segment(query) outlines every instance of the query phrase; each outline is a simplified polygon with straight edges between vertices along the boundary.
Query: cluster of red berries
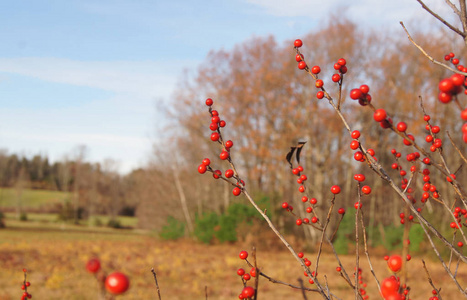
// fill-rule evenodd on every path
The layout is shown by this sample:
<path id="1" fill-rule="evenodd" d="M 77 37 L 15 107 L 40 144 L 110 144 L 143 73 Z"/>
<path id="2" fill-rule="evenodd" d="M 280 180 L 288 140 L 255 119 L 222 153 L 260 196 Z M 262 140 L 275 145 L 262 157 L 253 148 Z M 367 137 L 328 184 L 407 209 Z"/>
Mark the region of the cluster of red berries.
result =
<path id="1" fill-rule="evenodd" d="M 453 214 L 453 215 L 456 219 L 456 222 L 454 222 L 454 221 L 450 223 L 450 227 L 454 229 L 459 229 L 461 226 L 462 228 L 462 217 L 464 217 L 464 219 L 467 219 L 467 211 L 466 209 L 462 209 L 459 207 L 455 207 Z M 463 247 L 463 242 L 459 241 L 457 245 L 459 246 L 457 247 Z"/>
<path id="2" fill-rule="evenodd" d="M 306 212 L 314 215 L 310 218 L 298 218 L 296 221 L 296 225 L 299 226 L 303 224 L 310 224 L 310 223 L 314 224 L 319 221 L 318 216 L 315 214 L 313 206 L 318 202 L 316 198 L 310 198 L 305 195 L 300 199 L 304 203 L 310 202 L 311 206 L 306 207 Z M 307 180 L 307 176 L 304 174 L 300 174 L 305 170 L 301 165 L 296 168 L 292 168 L 292 173 L 297 176 L 297 184 L 299 184 L 298 192 L 305 193 L 306 187 L 302 184 Z M 294 211 L 293 210 L 293 206 L 286 202 L 282 202 L 282 208 L 290 212 Z M 334 194 L 338 193 L 341 189 L 337 186 L 333 186 L 332 190 Z M 337 192 L 337 188 L 339 191 Z"/>
<path id="3" fill-rule="evenodd" d="M 358 272 L 355 273 L 357 273 L 359 285 L 361 286 L 359 290 L 361 295 L 362 295 L 362 299 L 366 300 L 370 298 L 369 295 L 365 294 L 367 293 L 365 289 L 367 286 L 367 285 L 363 280 L 363 276 L 362 269 L 360 268 L 358 268 Z M 355 274 L 354 275 L 355 277 Z"/>
<path id="4" fill-rule="evenodd" d="M 359 140 L 358 140 L 361 135 L 360 131 L 356 130 L 355 130 L 351 132 L 351 136 L 354 140 L 350 142 L 350 148 L 357 151 L 354 154 L 354 159 L 357 161 L 361 162 L 365 162 L 366 159 L 360 144 Z M 370 148 L 366 150 L 367 154 L 371 155 L 374 160 L 377 160 L 374 149 Z"/>
<path id="5" fill-rule="evenodd" d="M 365 84 L 360 86 L 360 88 L 355 88 L 350 91 L 350 98 L 353 100 L 358 100 L 358 101 L 361 106 L 365 106 L 369 104 L 371 102 L 372 98 L 369 92 L 370 89 L 368 85 Z"/>
<path id="6" fill-rule="evenodd" d="M 467 94 L 467 80 L 465 76 L 457 73 L 445 78 L 440 81 L 438 86 L 439 88 L 438 100 L 443 103 L 448 103 L 455 99 L 459 93 L 461 93 L 464 88 L 464 93 Z M 444 57 L 445 61 L 450 61 L 459 71 L 463 72 L 467 72 L 467 68 L 462 65 L 459 65 L 459 59 L 455 58 L 455 54 L 451 52 Z M 463 136 L 463 141 L 467 144 L 467 124 L 466 122 L 462 128 Z M 467 108 L 461 111 L 461 119 L 467 122 Z"/>
<path id="7" fill-rule="evenodd" d="M 130 283 L 129 278 L 124 274 L 120 272 L 114 272 L 107 276 L 106 276 L 104 272 L 100 272 L 101 270 L 101 264 L 99 258 L 92 258 L 88 260 L 85 267 L 88 272 L 94 274 L 97 280 L 100 284 L 102 289 L 105 288 L 110 294 L 117 295 L 125 293 L 129 289 Z"/>
<path id="8" fill-rule="evenodd" d="M 401 286 L 399 277 L 395 275 L 385 278 L 381 283 L 380 290 L 381 294 L 385 300 L 404 300 L 408 299 L 410 288 L 405 284 Z M 384 258 L 387 262 L 388 267 L 393 273 L 397 273 L 401 271 L 403 262 L 401 255 L 394 255 L 390 256 L 385 256 Z M 411 256 L 407 255 L 406 261 L 411 261 Z"/>
<path id="9" fill-rule="evenodd" d="M 223 147 L 222 151 L 220 152 L 219 157 L 222 160 L 226 160 L 231 162 L 230 151 L 234 144 L 231 140 L 224 141 L 221 134 L 220 129 L 226 126 L 226 122 L 220 119 L 218 111 L 212 109 L 213 101 L 210 97 L 204 102 L 209 108 L 211 118 L 211 122 L 209 127 L 212 132 L 210 137 L 211 141 L 220 143 Z M 211 162 L 209 158 L 204 158 L 202 162 L 198 167 L 198 173 L 203 174 L 207 171 L 212 172 L 215 179 L 219 179 L 223 175 L 221 170 L 214 170 L 210 167 Z M 237 186 L 233 188 L 232 193 L 236 196 L 240 195 L 242 191 L 242 186 L 245 186 L 245 182 L 237 177 L 233 169 L 227 169 L 224 174 L 225 178 L 233 178 L 237 179 Z"/>
<path id="10" fill-rule="evenodd" d="M 439 101 L 443 103 L 449 103 L 455 96 L 461 92 L 463 88 L 467 86 L 467 84 L 465 76 L 456 73 L 449 77 L 441 80 L 439 84 L 439 88 L 440 92 L 439 91 L 438 97 Z M 455 58 L 454 53 L 450 52 L 452 53 L 447 54 L 444 59 L 447 61 L 451 61 L 452 64 L 456 66 L 458 70 L 463 72 L 467 72 L 467 68 L 459 64 L 459 59 Z M 463 92 L 467 94 L 467 89 Z"/>
<path id="11" fill-rule="evenodd" d="M 28 292 L 28 288 L 31 285 L 29 281 L 27 281 L 27 269 L 25 268 L 23 268 L 24 278 L 23 283 L 21 287 L 22 290 L 24 291 L 22 295 L 21 300 L 31 299 L 32 297 L 33 296 L 29 293 Z"/>
<path id="12" fill-rule="evenodd" d="M 251 299 L 255 294 L 255 290 L 254 288 L 250 286 L 246 286 L 246 282 L 250 280 L 252 277 L 256 277 L 257 275 L 257 269 L 253 266 L 248 274 L 243 268 L 239 268 L 237 271 L 237 275 L 241 277 L 244 287 L 242 291 L 238 297 L 240 299 Z M 244 250 L 242 251 L 241 251 L 239 255 L 240 259 L 245 260 L 248 262 L 247 260 L 248 256 L 248 252 Z"/>
<path id="13" fill-rule="evenodd" d="M 311 262 L 308 258 L 304 257 L 304 253 L 302 252 L 297 253 L 298 257 L 301 258 L 306 266 L 309 267 L 311 266 Z M 314 283 L 313 277 L 314 279 L 317 275 L 318 274 L 313 271 L 312 270 L 311 274 L 313 278 L 309 278 L 308 282 L 311 284 L 315 284 Z M 304 275 L 305 277 L 309 277 L 308 273 L 305 271 L 304 270 Z"/>

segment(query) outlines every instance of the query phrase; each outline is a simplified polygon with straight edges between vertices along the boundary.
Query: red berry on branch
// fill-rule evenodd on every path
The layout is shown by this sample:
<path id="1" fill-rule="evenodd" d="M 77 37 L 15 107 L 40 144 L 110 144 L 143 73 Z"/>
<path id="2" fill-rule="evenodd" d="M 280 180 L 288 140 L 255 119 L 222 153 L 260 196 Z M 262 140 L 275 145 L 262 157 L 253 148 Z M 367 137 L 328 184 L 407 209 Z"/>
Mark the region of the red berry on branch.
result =
<path id="1" fill-rule="evenodd" d="M 302 70 L 306 68 L 307 67 L 306 62 L 302 61 L 301 60 L 298 64 L 298 68 Z"/>
<path id="2" fill-rule="evenodd" d="M 341 190 L 341 188 L 337 185 L 335 185 L 331 187 L 331 192 L 334 194 L 339 194 Z"/>
<path id="3" fill-rule="evenodd" d="M 362 85 L 361 84 L 360 89 L 363 94 L 368 94 L 370 89 L 368 85 Z"/>
<path id="4" fill-rule="evenodd" d="M 454 88 L 454 83 L 450 78 L 446 78 L 440 81 L 438 86 L 440 91 L 446 93 L 452 93 L 452 92 Z"/>
<path id="5" fill-rule="evenodd" d="M 298 54 L 297 54 L 295 58 L 297 62 L 299 62 L 303 60 L 302 55 Z"/>
<path id="6" fill-rule="evenodd" d="M 224 160 L 228 159 L 230 155 L 228 154 L 230 153 L 224 150 L 220 153 L 220 159 Z"/>
<path id="7" fill-rule="evenodd" d="M 407 124 L 404 122 L 399 122 L 396 127 L 398 131 L 403 132 L 405 132 L 407 128 Z"/>
<path id="8" fill-rule="evenodd" d="M 339 208 L 338 211 L 339 214 L 344 214 L 345 213 L 345 209 L 343 208 Z"/>
<path id="9" fill-rule="evenodd" d="M 226 148 L 230 148 L 233 147 L 233 142 L 230 140 L 229 140 L 225 142 L 225 146 Z"/>
<path id="10" fill-rule="evenodd" d="M 294 47 L 299 48 L 303 45 L 302 41 L 300 39 L 296 39 L 294 42 Z"/>
<path id="11" fill-rule="evenodd" d="M 354 130 L 353 132 L 352 130 L 351 136 L 352 138 L 357 139 L 360 137 L 360 132 L 358 130 Z"/>
<path id="12" fill-rule="evenodd" d="M 311 72 L 316 75 L 320 73 L 321 70 L 319 66 L 314 66 L 313 68 L 312 66 Z"/>
<path id="13" fill-rule="evenodd" d="M 452 95 L 451 93 L 441 92 L 438 95 L 438 100 L 443 103 L 449 103 L 452 99 Z"/>
<path id="14" fill-rule="evenodd" d="M 230 178 L 233 177 L 234 173 L 235 172 L 231 169 L 229 169 L 225 171 L 225 176 L 226 178 Z"/>
<path id="15" fill-rule="evenodd" d="M 218 141 L 220 137 L 219 133 L 218 132 L 214 132 L 210 135 L 212 136 L 210 137 L 212 141 Z"/>
<path id="16" fill-rule="evenodd" d="M 376 109 L 375 113 L 374 111 L 374 116 L 373 116 L 375 121 L 380 122 L 381 122 L 386 119 L 387 115 L 386 111 L 383 109 Z"/>
<path id="17" fill-rule="evenodd" d="M 317 80 L 316 80 L 315 84 L 316 88 L 322 88 L 324 84 L 323 80 L 319 79 Z"/>
<path id="18" fill-rule="evenodd" d="M 352 89 L 350 92 L 350 98 L 354 100 L 357 100 L 363 97 L 363 94 L 361 90 L 359 89 Z"/>
<path id="19" fill-rule="evenodd" d="M 340 58 L 337 62 L 339 65 L 344 66 L 346 65 L 346 60 L 344 58 Z"/>
<path id="20" fill-rule="evenodd" d="M 243 252 L 242 250 L 239 254 L 240 259 L 246 259 L 248 256 L 248 252 L 243 250 Z"/>
<path id="21" fill-rule="evenodd" d="M 334 74 L 332 77 L 332 81 L 337 83 L 338 82 L 340 81 L 341 77 L 339 74 Z"/>
<path id="22" fill-rule="evenodd" d="M 235 196 L 239 196 L 241 193 L 241 189 L 239 187 L 235 187 L 232 191 L 233 195 Z"/>
<path id="23" fill-rule="evenodd" d="M 213 100 L 211 98 L 207 98 L 209 99 L 206 99 L 205 104 L 208 106 L 212 106 L 213 104 Z"/>
<path id="24" fill-rule="evenodd" d="M 367 194 L 367 195 L 371 193 L 371 189 L 370 187 L 365 185 L 366 186 L 363 186 L 361 190 L 362 190 L 362 193 Z"/>
<path id="25" fill-rule="evenodd" d="M 318 91 L 316 96 L 317 96 L 318 99 L 320 99 L 324 98 L 324 94 L 325 95 L 323 91 Z"/>
<path id="26" fill-rule="evenodd" d="M 394 272 L 398 272 L 401 270 L 402 266 L 402 260 L 401 256 L 397 255 L 392 255 L 388 260 L 388 267 Z"/>
<path id="27" fill-rule="evenodd" d="M 200 174 L 204 174 L 205 173 L 207 169 L 206 165 L 203 164 L 199 165 L 198 170 L 198 171 Z"/>

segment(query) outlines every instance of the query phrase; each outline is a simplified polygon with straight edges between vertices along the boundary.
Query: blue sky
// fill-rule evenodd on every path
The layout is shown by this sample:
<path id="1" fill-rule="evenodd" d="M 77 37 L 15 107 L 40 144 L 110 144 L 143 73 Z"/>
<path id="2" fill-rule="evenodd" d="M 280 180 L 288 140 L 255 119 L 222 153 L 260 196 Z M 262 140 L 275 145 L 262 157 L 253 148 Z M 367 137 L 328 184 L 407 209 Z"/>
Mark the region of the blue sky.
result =
<path id="1" fill-rule="evenodd" d="M 212 49 L 228 49 L 253 36 L 275 35 L 278 41 L 297 38 L 316 28 L 330 12 L 340 12 L 363 26 L 399 28 L 399 20 L 410 21 L 431 20 L 415 0 L 356 0 L 352 1 L 288 0 L 177 1 L 107 0 L 38 1 L 0 1 L 0 102 L 0 149 L 29 156 L 39 153 L 46 155 L 53 161 L 73 156 L 73 150 L 79 145 L 87 145 L 86 160 L 94 162 L 110 159 L 116 160 L 122 173 L 144 164 L 149 157 L 152 145 L 157 142 L 155 131 L 164 124 L 164 115 L 157 111 L 157 103 L 171 101 L 171 94 L 176 89 L 178 80 L 184 69 L 194 70 Z M 431 0 L 425 2 L 435 8 L 443 6 L 443 0 Z M 450 13 L 445 7 L 441 12 Z"/>

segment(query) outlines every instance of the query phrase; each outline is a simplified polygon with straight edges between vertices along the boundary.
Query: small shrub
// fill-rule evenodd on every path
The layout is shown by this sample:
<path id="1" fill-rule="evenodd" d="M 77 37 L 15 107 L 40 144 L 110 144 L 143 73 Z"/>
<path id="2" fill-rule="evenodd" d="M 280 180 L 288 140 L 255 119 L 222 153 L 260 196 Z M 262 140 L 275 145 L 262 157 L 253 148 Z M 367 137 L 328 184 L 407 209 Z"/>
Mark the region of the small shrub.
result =
<path id="1" fill-rule="evenodd" d="M 175 240 L 179 239 L 183 237 L 185 233 L 185 227 L 184 223 L 178 220 L 171 216 L 170 215 L 167 219 L 167 224 L 164 226 L 159 234 L 160 237 L 165 240 Z"/>
<path id="2" fill-rule="evenodd" d="M 107 227 L 115 228 L 118 229 L 123 228 L 119 220 L 115 218 L 110 218 L 108 222 L 107 223 Z"/>
<path id="3" fill-rule="evenodd" d="M 216 213 L 210 212 L 212 213 L 203 214 L 201 217 L 197 216 L 195 220 L 195 225 L 194 234 L 198 240 L 202 242 L 207 244 L 211 243 L 215 236 L 215 232 L 216 228 L 219 224 L 219 217 Z"/>
<path id="4" fill-rule="evenodd" d="M 23 212 L 21 212 L 19 218 L 20 221 L 26 221 L 28 220 L 27 213 Z"/>

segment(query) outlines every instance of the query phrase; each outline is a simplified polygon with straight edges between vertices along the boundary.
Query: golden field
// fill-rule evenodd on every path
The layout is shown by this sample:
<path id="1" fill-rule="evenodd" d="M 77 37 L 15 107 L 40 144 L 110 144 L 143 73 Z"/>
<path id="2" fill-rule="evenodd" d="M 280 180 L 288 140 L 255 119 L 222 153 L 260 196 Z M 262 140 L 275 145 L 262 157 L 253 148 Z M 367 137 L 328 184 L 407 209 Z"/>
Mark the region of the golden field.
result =
<path id="1" fill-rule="evenodd" d="M 241 250 L 251 250 L 252 243 L 205 245 L 191 240 L 171 241 L 163 241 L 147 232 L 142 232 L 135 230 L 120 230 L 55 223 L 33 222 L 21 222 L 7 219 L 7 228 L 0 230 L 0 300 L 20 299 L 22 293 L 23 267 L 29 270 L 28 279 L 31 283 L 29 290 L 34 299 L 98 299 L 98 285 L 96 279 L 85 270 L 85 264 L 88 259 L 95 256 L 99 257 L 103 268 L 106 272 L 121 271 L 129 275 L 131 282 L 129 292 L 115 299 L 158 299 L 151 268 L 155 269 L 161 292 L 162 299 L 206 299 L 205 287 L 207 287 L 208 299 L 237 299 L 243 285 L 235 270 L 241 267 L 250 270 L 244 262 L 237 257 Z M 275 247 L 263 246 L 260 239 L 256 241 L 258 265 L 264 273 L 276 279 L 298 285 L 298 278 L 304 278 L 302 269 L 285 248 L 279 245 Z M 319 263 L 319 277 L 321 284 L 327 280 L 331 290 L 341 299 L 354 299 L 353 292 L 335 270 L 337 264 L 326 248 Z M 409 264 L 408 283 L 412 288 L 411 299 L 428 299 L 431 295 L 431 289 L 422 266 L 421 258 L 414 255 Z M 259 281 L 259 299 L 304 299 L 300 291 L 278 284 L 271 283 L 261 277 Z M 455 286 L 445 274 L 439 263 L 429 260 L 427 264 L 435 285 L 442 288 L 443 299 L 456 299 L 460 296 Z M 370 299 L 380 299 L 375 281 L 370 272 L 365 255 L 360 255 L 360 263 Z M 380 251 L 375 251 L 372 262 L 380 281 L 390 274 Z M 348 270 L 353 270 L 355 265 L 355 257 L 350 255 L 340 257 Z M 461 284 L 465 286 L 467 282 L 467 270 L 462 265 L 457 275 Z M 305 256 L 311 260 L 314 268 L 316 259 L 314 253 L 305 251 Z M 307 292 L 307 299 L 321 299 L 318 294 Z M 305 279 L 305 286 L 314 288 Z"/>

